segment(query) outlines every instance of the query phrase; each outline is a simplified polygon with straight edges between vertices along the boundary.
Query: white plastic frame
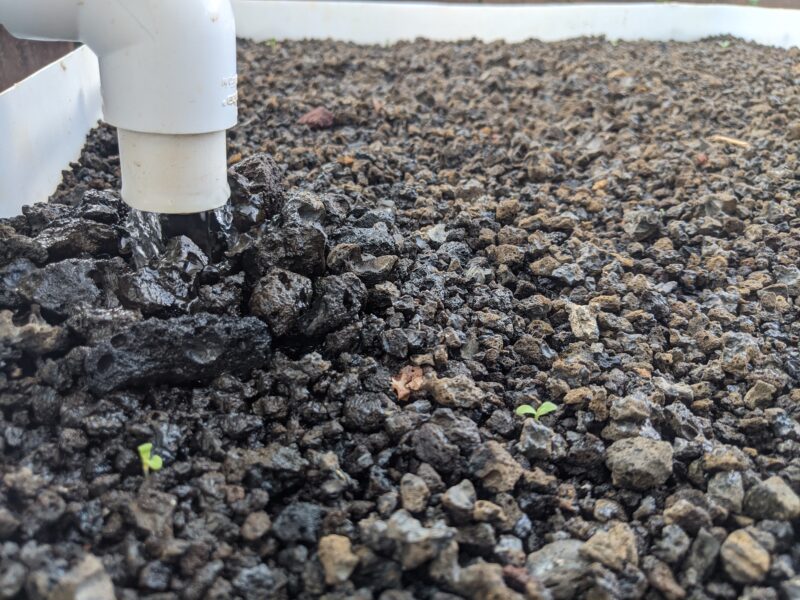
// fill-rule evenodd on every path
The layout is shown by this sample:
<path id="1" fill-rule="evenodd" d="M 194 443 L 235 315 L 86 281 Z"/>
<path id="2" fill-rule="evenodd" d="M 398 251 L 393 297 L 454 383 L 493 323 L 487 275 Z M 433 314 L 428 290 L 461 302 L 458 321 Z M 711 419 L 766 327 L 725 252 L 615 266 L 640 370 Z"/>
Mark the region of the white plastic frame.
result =
<path id="1" fill-rule="evenodd" d="M 233 0 L 238 36 L 255 40 L 325 38 L 364 43 L 389 43 L 421 37 L 445 41 L 473 38 L 489 41 L 503 39 L 510 42 L 533 38 L 552 41 L 587 35 L 604 35 L 610 39 L 694 41 L 708 36 L 730 34 L 756 43 L 787 48 L 800 45 L 800 10 L 712 5 L 657 4 L 557 5 L 478 5 L 282 0 Z M 102 116 L 96 58 L 89 50 L 83 47 L 0 95 L 0 217 L 17 215 L 23 205 L 46 199 L 58 185 L 63 170 L 78 156 L 88 132 Z"/>

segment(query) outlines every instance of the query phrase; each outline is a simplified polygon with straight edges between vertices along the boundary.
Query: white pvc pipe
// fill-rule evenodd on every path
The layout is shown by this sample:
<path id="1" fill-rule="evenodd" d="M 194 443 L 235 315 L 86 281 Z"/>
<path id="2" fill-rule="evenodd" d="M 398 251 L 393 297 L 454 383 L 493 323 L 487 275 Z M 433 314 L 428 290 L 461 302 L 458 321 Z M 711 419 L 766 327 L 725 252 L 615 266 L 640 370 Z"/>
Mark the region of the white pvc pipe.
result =
<path id="1" fill-rule="evenodd" d="M 235 23 L 229 0 L 0 0 L 0 22 L 15 36 L 37 39 L 82 41 L 98 55 L 104 118 L 119 129 L 122 161 L 123 199 L 135 208 L 160 212 L 184 213 L 212 209 L 224 204 L 229 194 L 225 173 L 226 157 L 225 130 L 236 124 L 237 116 Z M 212 187 L 198 194 L 196 180 L 188 174 L 193 174 Z M 164 159 L 171 169 L 154 168 L 156 157 Z"/>

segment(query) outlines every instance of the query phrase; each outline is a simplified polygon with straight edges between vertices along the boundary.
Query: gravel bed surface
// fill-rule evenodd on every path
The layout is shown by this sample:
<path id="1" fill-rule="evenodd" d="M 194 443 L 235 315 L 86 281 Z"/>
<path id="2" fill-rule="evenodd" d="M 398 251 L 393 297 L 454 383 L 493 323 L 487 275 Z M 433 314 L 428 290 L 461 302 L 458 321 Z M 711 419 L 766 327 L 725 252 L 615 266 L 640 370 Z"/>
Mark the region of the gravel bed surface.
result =
<path id="1" fill-rule="evenodd" d="M 726 38 L 691 44 L 623 43 L 584 39 L 552 44 L 407 43 L 383 47 L 324 42 L 240 44 L 240 124 L 230 138 L 232 203 L 205 218 L 162 219 L 128 210 L 118 198 L 119 164 L 113 129 L 98 128 L 52 201 L 0 222 L 0 599 L 100 599 L 303 598 L 399 600 L 800 598 L 800 423 L 800 320 L 800 52 L 765 48 Z M 517 406 L 550 401 L 559 408 L 538 420 L 514 414 Z M 145 474 L 137 448 L 147 442 L 164 465 Z"/>

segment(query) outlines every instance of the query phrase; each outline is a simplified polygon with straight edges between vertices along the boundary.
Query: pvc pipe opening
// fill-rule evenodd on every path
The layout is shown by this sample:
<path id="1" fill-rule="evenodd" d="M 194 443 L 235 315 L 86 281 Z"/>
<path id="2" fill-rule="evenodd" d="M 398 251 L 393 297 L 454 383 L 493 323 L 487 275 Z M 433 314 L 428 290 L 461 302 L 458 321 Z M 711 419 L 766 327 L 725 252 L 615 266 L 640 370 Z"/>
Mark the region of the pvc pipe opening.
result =
<path id="1" fill-rule="evenodd" d="M 138 210 L 171 214 L 187 214 L 216 209 L 225 204 L 230 194 L 227 178 L 226 131 L 187 135 L 174 135 L 143 133 L 118 129 L 120 157 L 122 175 L 122 198 L 130 206 Z"/>

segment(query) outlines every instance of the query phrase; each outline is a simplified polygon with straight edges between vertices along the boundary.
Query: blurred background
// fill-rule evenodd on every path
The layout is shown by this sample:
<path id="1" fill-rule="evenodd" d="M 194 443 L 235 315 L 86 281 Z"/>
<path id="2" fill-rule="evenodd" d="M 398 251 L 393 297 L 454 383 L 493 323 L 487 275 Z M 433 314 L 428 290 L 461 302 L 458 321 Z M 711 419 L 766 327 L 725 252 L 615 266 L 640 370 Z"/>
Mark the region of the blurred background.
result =
<path id="1" fill-rule="evenodd" d="M 75 44 L 68 43 L 34 42 L 18 40 L 12 37 L 0 25 L 0 91 L 4 90 L 46 65 L 58 59 L 74 49 Z M 778 8 L 800 8 L 800 0 L 683 0 L 681 1 L 702 4 L 724 4 L 747 5 Z M 634 2 L 642 0 L 481 0 L 439 0 L 446 2 L 479 3 L 501 4 L 505 3 L 514 4 L 526 3 L 530 4 L 581 3 L 613 2 L 617 3 Z"/>

